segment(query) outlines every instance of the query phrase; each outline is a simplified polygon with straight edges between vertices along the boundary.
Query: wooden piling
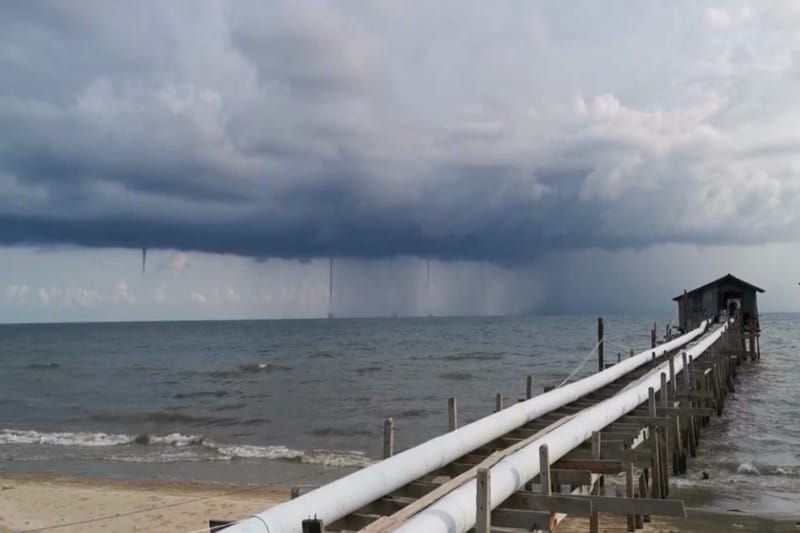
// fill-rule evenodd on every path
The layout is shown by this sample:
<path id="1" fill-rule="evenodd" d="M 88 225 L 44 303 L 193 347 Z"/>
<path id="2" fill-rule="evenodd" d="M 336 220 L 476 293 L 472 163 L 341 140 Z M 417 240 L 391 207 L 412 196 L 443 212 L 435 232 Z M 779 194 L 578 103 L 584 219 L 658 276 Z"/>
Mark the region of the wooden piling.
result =
<path id="1" fill-rule="evenodd" d="M 539 448 L 540 472 L 539 476 L 540 478 L 541 492 L 544 496 L 548 496 L 552 495 L 551 475 L 549 457 L 549 449 L 547 444 L 542 444 Z"/>
<path id="2" fill-rule="evenodd" d="M 533 392 L 534 382 L 533 377 L 532 375 L 528 375 L 526 381 L 526 398 L 530 400 L 533 396 Z"/>
<path id="3" fill-rule="evenodd" d="M 661 498 L 661 471 L 660 458 L 657 434 L 657 429 L 655 423 L 650 423 L 648 428 L 649 440 L 649 444 L 652 456 L 651 463 L 651 468 L 653 473 L 652 494 L 652 498 Z M 655 418 L 657 414 L 654 389 L 651 386 L 648 390 L 648 417 Z"/>
<path id="4" fill-rule="evenodd" d="M 503 396 L 501 393 L 497 393 L 495 397 L 495 412 L 500 412 L 503 408 Z"/>
<path id="5" fill-rule="evenodd" d="M 648 498 L 648 491 L 646 479 L 644 473 L 639 474 L 639 498 Z M 641 515 L 642 522 L 651 522 L 651 518 L 650 515 Z M 638 527 L 643 527 L 643 523 L 642 525 L 637 524 Z"/>
<path id="6" fill-rule="evenodd" d="M 394 422 L 392 417 L 388 417 L 384 423 L 383 450 L 383 457 L 384 459 L 388 458 L 392 456 L 394 451 Z"/>
<path id="7" fill-rule="evenodd" d="M 626 495 L 629 499 L 634 497 L 634 466 L 633 462 L 628 462 L 625 466 L 626 491 Z M 631 532 L 635 531 L 635 515 L 627 515 L 627 531 Z"/>
<path id="8" fill-rule="evenodd" d="M 756 343 L 757 358 L 759 361 L 761 357 L 760 350 L 760 335 L 757 331 L 755 335 Z"/>
<path id="9" fill-rule="evenodd" d="M 670 354 L 669 359 L 669 391 L 670 395 L 674 395 L 674 393 L 677 389 L 675 382 L 675 375 L 676 377 L 675 369 L 675 365 L 674 356 Z"/>
<path id="10" fill-rule="evenodd" d="M 598 371 L 602 371 L 604 368 L 604 326 L 602 317 L 599 317 L 597 324 L 598 350 Z"/>
<path id="11" fill-rule="evenodd" d="M 449 397 L 448 400 L 448 426 L 450 432 L 458 428 L 457 407 L 457 401 L 455 397 Z"/>
<path id="12" fill-rule="evenodd" d="M 489 468 L 479 468 L 476 477 L 477 484 L 476 499 L 476 520 L 475 533 L 490 533 L 491 529 L 491 474 Z"/>

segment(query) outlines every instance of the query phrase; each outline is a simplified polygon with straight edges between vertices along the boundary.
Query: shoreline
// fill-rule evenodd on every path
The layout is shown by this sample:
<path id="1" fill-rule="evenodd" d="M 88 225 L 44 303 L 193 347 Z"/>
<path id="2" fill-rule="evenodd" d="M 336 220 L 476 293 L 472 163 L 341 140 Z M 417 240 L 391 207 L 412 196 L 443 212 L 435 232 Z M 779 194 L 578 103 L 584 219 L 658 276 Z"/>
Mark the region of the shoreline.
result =
<path id="1" fill-rule="evenodd" d="M 216 482 L 128 479 L 109 479 L 42 473 L 4 473 L 0 474 L 0 533 L 43 531 L 62 533 L 77 533 L 174 531 L 180 533 L 208 531 L 208 519 L 231 520 L 242 519 L 271 506 L 289 500 L 290 488 Z M 745 513 L 729 512 L 687 507 L 688 519 L 655 517 L 643 531 L 720 533 L 730 531 L 753 532 L 764 531 L 787 532 L 800 530 L 798 518 L 772 518 Z M 575 533 L 588 531 L 588 519 L 569 516 L 557 529 L 565 533 Z M 625 517 L 601 515 L 600 531 L 625 531 Z"/>

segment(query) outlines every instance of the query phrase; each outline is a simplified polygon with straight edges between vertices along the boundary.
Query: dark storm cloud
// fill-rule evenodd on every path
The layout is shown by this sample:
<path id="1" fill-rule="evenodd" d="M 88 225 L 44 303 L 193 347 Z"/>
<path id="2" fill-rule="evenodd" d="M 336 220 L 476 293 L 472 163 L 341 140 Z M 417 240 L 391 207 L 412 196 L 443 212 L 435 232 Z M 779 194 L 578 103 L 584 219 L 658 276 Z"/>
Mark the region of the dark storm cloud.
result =
<path id="1" fill-rule="evenodd" d="M 747 63 L 730 60 L 739 44 L 714 38 L 721 24 L 748 24 L 749 17 L 726 17 L 724 7 L 707 13 L 682 3 L 680 15 L 695 32 L 672 36 L 682 45 L 671 50 L 670 39 L 653 39 L 654 27 L 632 29 L 615 41 L 614 15 L 595 3 L 584 3 L 580 16 L 564 27 L 563 15 L 544 7 L 443 10 L 421 5 L 411 12 L 384 5 L 359 8 L 349 4 L 199 2 L 191 4 L 89 2 L 62 4 L 27 2 L 3 2 L 0 12 L 0 244 L 69 244 L 103 247 L 148 247 L 301 259 L 330 255 L 372 259 L 399 255 L 523 264 L 554 250 L 639 248 L 662 243 L 741 243 L 790 238 L 799 227 L 793 210 L 800 198 L 800 176 L 790 160 L 790 117 L 798 112 L 791 65 L 766 71 L 785 51 L 780 48 L 753 48 Z M 753 95 L 768 76 L 774 105 L 786 109 L 762 121 Z M 640 6 L 627 14 L 654 26 L 661 19 L 658 6 Z M 592 24 L 597 35 L 576 31 L 575 25 Z"/>

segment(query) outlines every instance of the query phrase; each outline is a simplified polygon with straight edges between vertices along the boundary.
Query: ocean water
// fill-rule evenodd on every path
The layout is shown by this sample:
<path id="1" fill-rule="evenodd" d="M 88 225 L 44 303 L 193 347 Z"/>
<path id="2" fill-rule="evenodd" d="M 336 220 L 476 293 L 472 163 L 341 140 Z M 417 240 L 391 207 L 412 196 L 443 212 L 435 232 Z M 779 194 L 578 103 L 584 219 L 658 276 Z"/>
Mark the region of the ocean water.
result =
<path id="1" fill-rule="evenodd" d="M 0 325 L 0 471 L 29 471 L 124 477 L 169 478 L 266 484 L 331 478 L 374 461 L 380 453 L 383 422 L 388 415 L 395 419 L 397 450 L 405 449 L 447 430 L 447 397 L 457 396 L 461 425 L 493 411 L 495 393 L 502 393 L 508 403 L 524 397 L 525 375 L 533 374 L 537 391 L 566 377 L 589 354 L 596 341 L 596 317 L 529 317 L 426 318 L 16 325 Z M 743 369 L 737 393 L 729 400 L 725 418 L 711 422 L 688 474 L 674 481 L 675 490 L 693 506 L 800 516 L 800 419 L 796 414 L 800 376 L 800 315 L 763 315 L 762 360 Z M 657 321 L 660 332 L 669 317 L 606 317 L 607 359 L 616 359 L 616 353 L 649 346 L 649 328 Z M 593 357 L 578 375 L 587 375 L 597 368 Z M 709 480 L 699 478 L 703 468 L 712 474 Z"/>

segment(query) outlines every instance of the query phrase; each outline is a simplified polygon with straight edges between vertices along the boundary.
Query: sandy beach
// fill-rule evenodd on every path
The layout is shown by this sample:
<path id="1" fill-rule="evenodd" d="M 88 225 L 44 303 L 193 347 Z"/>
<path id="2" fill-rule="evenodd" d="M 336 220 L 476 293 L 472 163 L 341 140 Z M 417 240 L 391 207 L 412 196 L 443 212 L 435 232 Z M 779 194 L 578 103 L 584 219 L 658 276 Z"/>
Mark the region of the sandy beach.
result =
<path id="1" fill-rule="evenodd" d="M 244 517 L 289 498 L 288 490 L 216 484 L 152 481 L 97 480 L 39 475 L 4 475 L 0 476 L 0 533 L 40 532 L 77 533 L 112 533 L 165 531 L 183 533 L 208 531 L 208 519 L 231 520 Z M 792 532 L 800 529 L 794 520 L 770 520 L 748 515 L 732 513 L 716 513 L 690 509 L 688 519 L 665 519 L 654 517 L 652 522 L 645 524 L 644 532 L 685 532 L 711 533 L 732 531 L 747 532 Z M 600 515 L 600 532 L 626 532 L 625 517 Z M 556 530 L 565 533 L 582 533 L 588 530 L 588 519 L 569 516 Z"/>
<path id="2" fill-rule="evenodd" d="M 289 493 L 285 490 L 206 484 L 103 480 L 19 475 L 1 475 L 0 480 L 0 533 L 14 532 L 51 531 L 60 533 L 97 532 L 172 531 L 185 533 L 207 529 L 209 519 L 235 519 L 248 516 L 273 504 L 288 499 Z"/>

